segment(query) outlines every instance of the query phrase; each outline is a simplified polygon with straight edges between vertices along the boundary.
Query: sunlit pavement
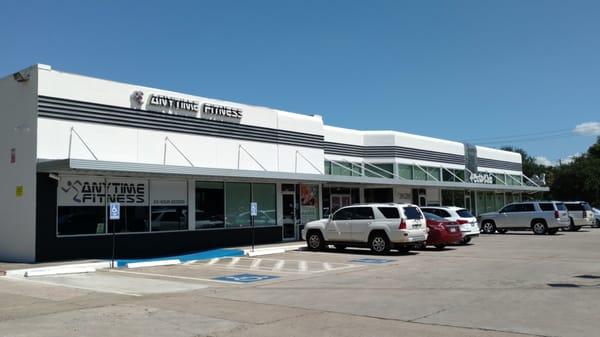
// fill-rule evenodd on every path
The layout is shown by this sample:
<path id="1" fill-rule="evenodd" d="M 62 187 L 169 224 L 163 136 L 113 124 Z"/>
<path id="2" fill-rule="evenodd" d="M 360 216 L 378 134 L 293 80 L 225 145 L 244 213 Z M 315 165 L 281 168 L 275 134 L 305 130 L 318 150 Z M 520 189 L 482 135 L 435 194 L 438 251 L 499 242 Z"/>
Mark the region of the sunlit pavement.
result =
<path id="1" fill-rule="evenodd" d="M 555 236 L 537 236 L 527 233 L 480 236 L 471 245 L 449 247 L 443 251 L 429 250 L 376 256 L 363 249 L 329 250 L 322 252 L 298 250 L 272 256 L 216 258 L 181 265 L 99 271 L 95 273 L 26 278 L 0 277 L 0 336 L 113 336 L 134 335 L 155 336 L 489 336 L 533 335 L 554 336 L 594 336 L 600 328 L 597 318 L 600 299 L 600 229 L 586 229 L 575 233 L 560 233 Z"/>

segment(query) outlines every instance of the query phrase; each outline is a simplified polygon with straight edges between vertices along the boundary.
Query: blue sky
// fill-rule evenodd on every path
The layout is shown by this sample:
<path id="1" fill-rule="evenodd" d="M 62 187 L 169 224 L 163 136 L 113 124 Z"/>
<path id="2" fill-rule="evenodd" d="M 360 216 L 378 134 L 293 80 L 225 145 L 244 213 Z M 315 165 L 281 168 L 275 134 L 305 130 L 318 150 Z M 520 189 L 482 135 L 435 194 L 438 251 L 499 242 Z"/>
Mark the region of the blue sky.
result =
<path id="1" fill-rule="evenodd" d="M 259 1 L 7 1 L 3 2 L 0 20 L 0 75 L 6 74 L 35 63 L 46 63 L 56 69 L 114 80 L 309 114 L 321 114 L 327 124 L 358 129 L 390 129 L 492 146 L 513 145 L 524 148 L 531 154 L 555 161 L 586 150 L 600 132 L 600 124 L 591 124 L 581 133 L 572 132 L 580 123 L 600 121 L 600 1 L 485 1 Z"/>

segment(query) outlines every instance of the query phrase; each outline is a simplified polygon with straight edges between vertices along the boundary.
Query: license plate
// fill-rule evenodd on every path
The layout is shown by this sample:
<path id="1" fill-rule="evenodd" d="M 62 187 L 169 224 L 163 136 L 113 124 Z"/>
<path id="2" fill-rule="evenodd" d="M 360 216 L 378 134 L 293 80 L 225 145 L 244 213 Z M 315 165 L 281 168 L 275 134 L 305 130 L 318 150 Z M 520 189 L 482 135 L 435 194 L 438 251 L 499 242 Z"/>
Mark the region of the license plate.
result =
<path id="1" fill-rule="evenodd" d="M 415 228 L 420 228 L 420 224 L 413 224 L 412 226 L 413 230 Z"/>
<path id="2" fill-rule="evenodd" d="M 450 228 L 450 232 L 456 232 L 456 228 Z"/>

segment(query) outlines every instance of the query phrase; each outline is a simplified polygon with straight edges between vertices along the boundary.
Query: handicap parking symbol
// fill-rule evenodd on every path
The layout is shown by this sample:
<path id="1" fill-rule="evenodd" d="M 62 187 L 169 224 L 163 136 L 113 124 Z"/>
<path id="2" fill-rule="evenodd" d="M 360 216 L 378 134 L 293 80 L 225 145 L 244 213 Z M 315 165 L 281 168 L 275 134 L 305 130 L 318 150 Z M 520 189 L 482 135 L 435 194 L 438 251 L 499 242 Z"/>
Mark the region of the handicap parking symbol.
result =
<path id="1" fill-rule="evenodd" d="M 385 259 L 367 258 L 363 258 L 361 259 L 351 260 L 350 262 L 360 263 L 371 264 L 383 264 L 388 263 L 396 261 L 392 259 Z"/>
<path id="2" fill-rule="evenodd" d="M 225 276 L 213 278 L 215 280 L 226 281 L 230 282 L 243 283 L 249 283 L 267 280 L 277 278 L 279 278 L 279 276 L 266 275 L 246 274 L 239 274 L 237 275 Z"/>

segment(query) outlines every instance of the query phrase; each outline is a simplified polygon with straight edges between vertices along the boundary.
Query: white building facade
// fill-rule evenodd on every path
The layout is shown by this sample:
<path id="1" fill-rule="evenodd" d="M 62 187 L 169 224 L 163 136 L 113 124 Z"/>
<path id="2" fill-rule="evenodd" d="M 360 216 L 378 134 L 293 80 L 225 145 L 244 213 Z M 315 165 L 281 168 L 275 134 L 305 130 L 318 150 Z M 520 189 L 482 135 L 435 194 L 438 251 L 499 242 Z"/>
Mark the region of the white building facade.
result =
<path id="1" fill-rule="evenodd" d="M 422 205 L 459 205 L 478 213 L 497 209 L 508 202 L 521 199 L 523 193 L 547 191 L 521 174 L 521 156 L 516 153 L 392 131 L 359 131 L 324 125 L 321 115 L 311 116 L 88 77 L 57 71 L 46 65 L 37 65 L 0 79 L 3 151 L 9 158 L 2 162 L 2 213 L 5 217 L 0 225 L 0 259 L 11 261 L 42 261 L 72 258 L 105 258 L 110 256 L 113 230 L 117 235 L 119 257 L 159 256 L 250 243 L 252 228 L 249 203 L 257 202 L 258 212 L 253 221 L 257 243 L 297 240 L 305 222 L 327 216 L 341 206 L 362 202 L 410 202 Z M 119 220 L 109 220 L 108 204 L 118 201 L 121 212 Z"/>

